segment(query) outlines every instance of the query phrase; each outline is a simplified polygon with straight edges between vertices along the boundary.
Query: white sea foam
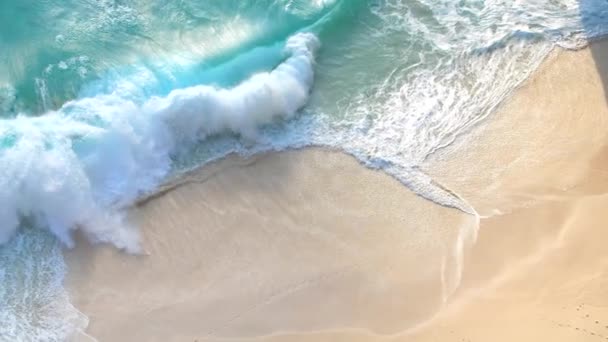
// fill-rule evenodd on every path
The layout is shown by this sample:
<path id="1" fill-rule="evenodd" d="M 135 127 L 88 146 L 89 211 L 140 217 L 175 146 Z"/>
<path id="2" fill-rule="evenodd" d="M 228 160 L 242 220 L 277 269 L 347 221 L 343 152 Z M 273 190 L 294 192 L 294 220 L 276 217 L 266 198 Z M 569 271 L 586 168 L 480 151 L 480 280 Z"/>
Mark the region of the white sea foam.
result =
<path id="1" fill-rule="evenodd" d="M 138 234 L 121 222 L 120 210 L 131 203 L 143 192 L 153 190 L 171 169 L 171 157 L 196 142 L 211 136 L 224 133 L 240 135 L 255 141 L 257 128 L 278 119 L 290 118 L 306 103 L 313 81 L 314 54 L 319 45 L 317 38 L 307 32 L 290 37 L 285 46 L 286 60 L 270 72 L 257 74 L 232 89 L 221 89 L 209 86 L 197 86 L 173 91 L 167 97 L 153 97 L 141 105 L 115 95 L 103 95 L 68 102 L 58 110 L 36 118 L 22 117 L 0 121 L 0 136 L 4 137 L 0 154 L 0 164 L 4 166 L 0 172 L 0 228 L 0 243 L 8 241 L 17 229 L 22 217 L 28 217 L 50 230 L 67 246 L 73 246 L 72 230 L 80 229 L 91 241 L 109 243 L 131 252 L 139 252 Z"/>
<path id="2" fill-rule="evenodd" d="M 66 266 L 63 260 L 61 248 L 57 241 L 47 232 L 37 229 L 27 228 L 8 244 L 0 246 L 0 284 L 0 341 L 67 341 L 75 332 L 84 330 L 88 323 L 88 319 L 70 304 L 67 292 L 63 285 L 63 279 L 66 272 Z"/>
<path id="3" fill-rule="evenodd" d="M 577 48 L 585 44 L 589 38 L 608 31 L 608 26 L 598 30 L 608 6 L 592 6 L 572 0 L 550 2 L 530 0 L 514 2 L 496 1 L 473 1 L 423 0 L 415 3 L 401 0 L 383 0 L 371 10 L 383 24 L 369 32 L 384 44 L 372 45 L 379 55 L 393 53 L 392 44 L 399 44 L 401 40 L 387 40 L 387 37 L 398 37 L 411 45 L 403 48 L 405 56 L 394 55 L 395 67 L 385 78 L 353 90 L 349 98 L 339 100 L 343 105 L 327 115 L 327 120 L 320 119 L 315 122 L 316 134 L 309 139 L 315 144 L 337 147 L 352 153 L 368 166 L 384 170 L 393 175 L 420 195 L 437 203 L 473 213 L 474 209 L 456 194 L 436 183 L 424 173 L 428 158 L 444 148 L 484 120 L 513 90 L 533 72 L 555 46 Z M 318 84 L 316 90 L 320 92 L 330 90 L 328 85 Z M 410 59 L 419 59 L 418 63 L 403 67 Z M 309 110 L 324 112 L 324 107 L 314 108 L 314 102 Z M 408 53 L 419 49 L 417 55 Z M 357 56 L 349 56 L 351 60 L 357 60 Z"/>

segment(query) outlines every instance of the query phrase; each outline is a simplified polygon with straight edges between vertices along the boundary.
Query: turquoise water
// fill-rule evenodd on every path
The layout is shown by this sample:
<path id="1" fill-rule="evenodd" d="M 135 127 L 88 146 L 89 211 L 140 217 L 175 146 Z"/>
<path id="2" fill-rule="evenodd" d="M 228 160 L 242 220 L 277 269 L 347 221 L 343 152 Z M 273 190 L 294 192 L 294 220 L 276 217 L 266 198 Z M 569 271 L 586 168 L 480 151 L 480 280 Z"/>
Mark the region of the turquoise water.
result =
<path id="1" fill-rule="evenodd" d="M 601 0 L 508 1 L 494 0 L 247 0 L 167 1 L 4 0 L 0 4 L 0 193 L 0 319 L 11 324 L 0 325 L 0 340 L 63 340 L 74 330 L 86 326 L 86 319 L 71 306 L 61 284 L 66 270 L 59 250 L 73 244 L 71 235 L 76 226 L 93 242 L 108 243 L 132 253 L 139 250 L 137 228 L 124 225 L 121 213 L 140 195 L 154 191 L 167 177 L 233 152 L 248 154 L 314 145 L 327 146 L 351 153 L 367 166 L 384 170 L 427 199 L 471 213 L 475 210 L 454 194 L 438 186 L 420 170 L 427 158 L 484 120 L 501 100 L 526 78 L 554 47 L 579 48 L 608 30 L 608 6 Z"/>

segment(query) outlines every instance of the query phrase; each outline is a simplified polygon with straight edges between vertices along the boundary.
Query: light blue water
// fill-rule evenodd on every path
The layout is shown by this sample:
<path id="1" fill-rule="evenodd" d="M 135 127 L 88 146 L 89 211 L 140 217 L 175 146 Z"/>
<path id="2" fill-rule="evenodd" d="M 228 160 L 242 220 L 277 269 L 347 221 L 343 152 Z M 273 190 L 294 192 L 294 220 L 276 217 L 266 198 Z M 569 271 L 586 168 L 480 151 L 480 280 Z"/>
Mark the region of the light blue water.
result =
<path id="1" fill-rule="evenodd" d="M 459 198 L 438 186 L 418 169 L 426 159 L 488 116 L 494 107 L 527 76 L 555 46 L 575 48 L 584 46 L 589 38 L 603 35 L 608 30 L 608 5 L 602 0 L 509 0 L 275 0 L 241 1 L 73 0 L 7 0 L 0 2 L 0 196 L 0 320 L 0 340 L 64 340 L 72 331 L 86 325 L 86 319 L 70 306 L 61 284 L 65 271 L 59 246 L 72 244 L 71 233 L 77 227 L 94 242 L 106 242 L 131 252 L 139 250 L 137 229 L 123 225 L 120 212 L 143 193 L 150 192 L 171 175 L 233 152 L 244 154 L 313 145 L 331 146 L 355 155 L 368 166 L 385 170 L 427 199 L 468 212 L 475 211 Z"/>

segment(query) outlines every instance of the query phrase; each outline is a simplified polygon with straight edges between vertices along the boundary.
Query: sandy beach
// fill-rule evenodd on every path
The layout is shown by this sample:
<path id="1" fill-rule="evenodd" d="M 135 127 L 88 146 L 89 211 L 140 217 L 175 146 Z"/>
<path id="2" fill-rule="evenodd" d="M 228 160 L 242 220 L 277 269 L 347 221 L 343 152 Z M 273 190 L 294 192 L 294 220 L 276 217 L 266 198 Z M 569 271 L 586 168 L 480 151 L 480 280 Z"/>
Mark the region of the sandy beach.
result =
<path id="1" fill-rule="evenodd" d="M 580 51 L 555 51 L 534 75 L 512 94 L 487 120 L 447 148 L 432 156 L 421 169 L 472 205 L 480 217 L 437 205 L 420 197 L 387 174 L 365 168 L 354 158 L 339 152 L 316 148 L 267 154 L 249 159 L 234 157 L 209 165 L 167 185 L 158 195 L 143 200 L 129 212 L 129 220 L 140 229 L 147 255 L 129 256 L 112 248 L 81 243 L 65 254 L 69 268 L 68 285 L 74 305 L 91 319 L 87 333 L 101 341 L 590 341 L 608 340 L 608 256 L 606 223 L 608 219 L 608 109 L 604 84 L 608 63 L 608 43 L 602 41 Z"/>

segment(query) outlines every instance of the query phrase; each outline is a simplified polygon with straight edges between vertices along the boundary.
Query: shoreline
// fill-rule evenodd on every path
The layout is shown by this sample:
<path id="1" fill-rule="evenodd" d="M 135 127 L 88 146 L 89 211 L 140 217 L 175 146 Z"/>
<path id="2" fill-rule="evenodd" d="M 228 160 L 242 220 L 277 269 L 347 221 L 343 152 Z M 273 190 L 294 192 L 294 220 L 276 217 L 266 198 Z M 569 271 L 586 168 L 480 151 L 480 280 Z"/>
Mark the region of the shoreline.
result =
<path id="1" fill-rule="evenodd" d="M 134 210 L 134 218 L 144 230 L 144 245 L 150 256 L 127 256 L 104 246 L 92 248 L 83 243 L 65 254 L 71 271 L 68 277 L 72 290 L 77 283 L 84 298 L 75 298 L 77 308 L 104 298 L 106 310 L 157 311 L 155 304 L 147 302 L 162 298 L 171 302 L 181 295 L 200 303 L 200 307 L 179 308 L 169 317 L 217 316 L 219 322 L 208 322 L 207 334 L 216 334 L 217 327 L 234 321 L 235 312 L 263 309 L 276 301 L 299 305 L 313 298 L 323 298 L 315 287 L 320 287 L 340 298 L 324 317 L 290 317 L 280 307 L 256 319 L 260 324 L 222 328 L 217 333 L 231 337 L 260 335 L 257 329 L 280 317 L 295 330 L 306 330 L 301 321 L 325 330 L 326 324 L 339 328 L 350 324 L 342 316 L 360 295 L 370 293 L 362 307 L 382 311 L 391 299 L 385 292 L 375 293 L 377 276 L 384 277 L 390 292 L 418 293 L 420 304 L 408 308 L 413 323 L 430 314 L 429 310 L 440 305 L 444 292 L 454 286 L 451 271 L 440 271 L 444 253 L 451 253 L 447 243 L 457 231 L 450 231 L 449 226 L 470 224 L 470 217 L 452 209 L 442 208 L 413 194 L 392 177 L 363 167 L 353 157 L 319 150 L 303 150 L 268 155 L 260 163 L 250 163 L 244 168 L 228 168 L 205 182 L 179 188 Z M 423 222 L 409 222 L 419 239 L 403 234 L 403 222 L 407 222 L 407 214 L 398 211 L 409 203 L 419 215 L 432 211 L 438 215 Z M 283 167 L 296 169 L 299 174 L 277 183 L 262 176 Z M 408 315 L 396 315 L 393 321 L 374 319 L 377 330 L 394 331 Z M 170 283 L 152 287 L 150 295 L 142 287 L 159 274 L 163 274 L 162 279 Z M 416 265 L 420 258 L 435 260 L 425 272 L 420 273 Z M 240 277 L 248 278 L 247 283 L 262 284 L 241 294 Z M 218 284 L 201 294 L 197 286 L 208 287 L 202 278 L 212 278 Z M 179 227 L 183 235 L 160 236 L 167 227 Z M 154 332 L 152 336 L 138 337 L 144 340 L 165 340 L 173 337 Z M 215 307 L 218 300 L 238 301 L 226 310 Z M 415 272 L 406 274 L 394 273 L 398 265 L 408 265 Z M 144 296 L 140 303 L 116 308 L 136 296 Z M 210 222 L 203 231 L 192 227 L 194 222 Z M 181 290 L 168 296 L 165 291 L 175 285 L 179 282 Z M 369 243 L 374 241 L 390 250 L 369 249 Z M 97 336 L 94 325 L 102 323 L 91 314 L 92 335 Z M 213 202 L 230 204 L 234 211 L 215 206 Z M 438 225 L 436 231 L 424 231 L 426 224 Z M 206 202 L 203 194 L 214 199 L 201 208 L 197 203 Z M 170 208 L 180 208 L 181 213 L 166 215 Z M 350 186 L 353 181 L 358 188 L 345 192 L 343 188 Z M 388 187 L 394 193 L 389 196 L 381 192 Z M 86 260 L 95 260 L 93 271 Z M 241 227 L 243 222 L 252 223 L 250 228 Z M 415 247 L 402 250 L 401 245 Z M 253 199 L 262 202 L 253 205 Z M 169 318 L 158 312 L 159 317 Z M 262 248 L 268 244 L 273 248 Z"/>
<path id="2" fill-rule="evenodd" d="M 104 340 L 189 341 L 373 341 L 429 341 L 462 338 L 499 341 L 550 339 L 556 341 L 591 341 L 600 336 L 608 338 L 608 311 L 604 310 L 601 294 L 608 281 L 608 256 L 600 244 L 608 235 L 600 227 L 607 218 L 597 210 L 608 205 L 607 110 L 602 70 L 593 55 L 608 50 L 608 42 L 602 40 L 580 50 L 553 52 L 533 75 L 515 90 L 484 123 L 446 149 L 431 157 L 423 171 L 465 199 L 481 214 L 481 220 L 423 199 L 387 173 L 366 168 L 351 156 L 319 147 L 267 153 L 246 160 L 232 155 L 193 171 L 139 201 L 128 217 L 140 226 L 148 256 L 128 256 L 104 246 L 93 248 L 84 243 L 65 253 L 69 269 L 67 284 L 75 305 L 90 317 L 89 334 Z"/>

